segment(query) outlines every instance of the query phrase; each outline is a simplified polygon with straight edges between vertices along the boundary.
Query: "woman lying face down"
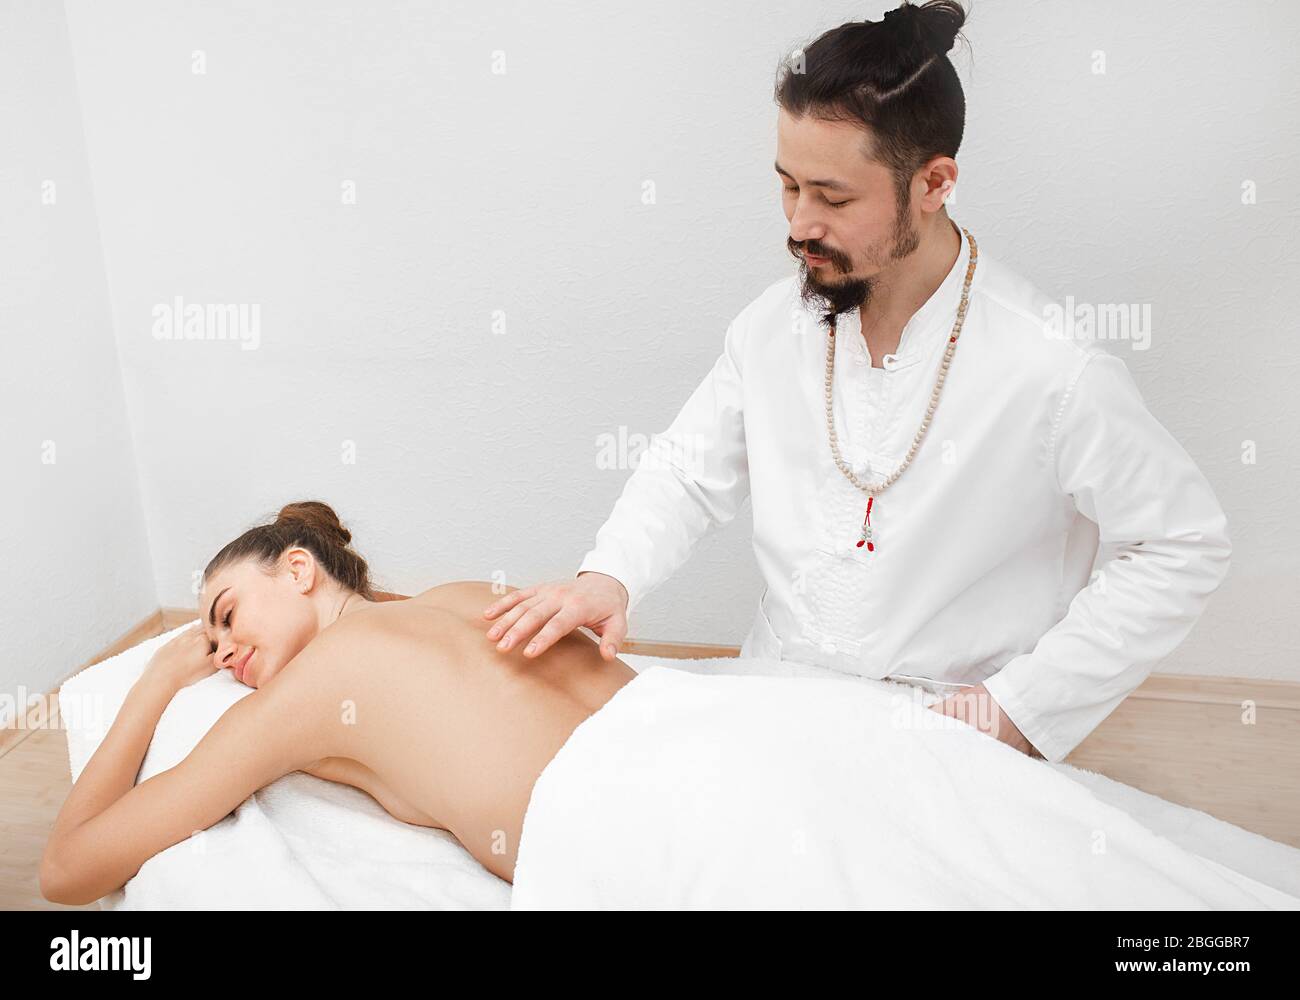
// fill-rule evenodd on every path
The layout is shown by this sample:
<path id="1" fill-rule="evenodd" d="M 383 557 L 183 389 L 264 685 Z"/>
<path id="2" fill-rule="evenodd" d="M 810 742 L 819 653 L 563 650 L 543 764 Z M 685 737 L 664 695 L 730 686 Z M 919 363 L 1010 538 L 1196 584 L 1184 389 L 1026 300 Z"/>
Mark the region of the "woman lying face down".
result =
<path id="1" fill-rule="evenodd" d="M 250 530 L 224 547 L 205 568 L 199 600 L 200 622 L 210 640 L 216 669 L 229 668 L 236 679 L 251 687 L 260 687 L 277 674 L 327 626 L 377 599 L 370 586 L 366 562 L 349 547 L 351 536 L 328 506 L 314 501 L 288 505 L 273 525 Z"/>
<path id="2" fill-rule="evenodd" d="M 372 590 L 366 561 L 350 547 L 351 536 L 328 505 L 310 501 L 287 505 L 273 522 L 252 528 L 221 549 L 206 568 L 199 597 L 199 622 L 157 650 L 63 805 L 41 863 L 41 891 L 51 901 L 84 904 L 123 886 L 149 858 L 226 817 L 254 792 L 284 775 L 298 770 L 363 789 L 398 821 L 446 829 L 490 871 L 512 880 L 524 812 L 537 777 L 576 728 L 636 675 L 623 661 L 603 659 L 591 638 L 575 631 L 535 658 L 498 650 L 487 640 L 482 608 L 501 591 L 482 580 L 446 583 L 403 600 Z M 255 690 L 229 708 L 182 762 L 138 784 L 134 782 L 158 719 L 177 690 L 224 669 Z"/>

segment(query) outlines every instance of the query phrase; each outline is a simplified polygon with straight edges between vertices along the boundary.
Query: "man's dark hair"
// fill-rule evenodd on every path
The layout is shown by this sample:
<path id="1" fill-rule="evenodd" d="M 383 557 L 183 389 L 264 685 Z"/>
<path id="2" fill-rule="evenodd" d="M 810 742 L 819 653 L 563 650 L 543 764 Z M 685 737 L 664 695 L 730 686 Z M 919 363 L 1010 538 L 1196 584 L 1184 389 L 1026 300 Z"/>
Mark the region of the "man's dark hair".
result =
<path id="1" fill-rule="evenodd" d="M 919 6 L 906 3 L 886 13 L 880 22 L 850 22 L 825 32 L 803 51 L 782 62 L 774 91 L 777 104 L 792 116 L 861 123 L 869 133 L 863 149 L 867 157 L 888 167 L 892 172 L 900 206 L 907 205 L 910 180 L 916 171 L 933 156 L 955 157 L 964 131 L 965 99 L 957 73 L 947 57 L 966 19 L 966 11 L 954 0 L 931 0 Z"/>

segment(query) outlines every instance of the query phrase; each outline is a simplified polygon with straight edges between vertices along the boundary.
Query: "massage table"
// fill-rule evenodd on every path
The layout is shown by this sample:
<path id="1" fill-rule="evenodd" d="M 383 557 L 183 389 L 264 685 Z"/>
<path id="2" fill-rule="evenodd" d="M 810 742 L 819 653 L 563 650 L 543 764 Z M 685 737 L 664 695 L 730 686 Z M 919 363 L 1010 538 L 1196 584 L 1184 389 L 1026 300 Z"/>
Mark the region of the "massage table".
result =
<path id="1" fill-rule="evenodd" d="M 408 825 L 389 816 L 371 797 L 357 789 L 294 771 L 257 792 L 221 821 L 149 859 L 125 886 L 98 901 L 102 909 L 511 909 L 512 886 L 486 870 L 446 831 Z M 1034 767 L 1055 769 L 1100 803 L 1117 808 L 1148 830 L 1252 888 L 1267 909 L 1300 906 L 1300 850 L 1069 764 L 1035 760 Z M 71 776 L 74 782 L 104 737 L 129 690 L 156 649 L 189 626 L 185 624 L 83 670 L 65 682 L 59 692 L 60 717 L 66 730 Z M 161 717 L 139 775 L 140 781 L 180 763 L 227 708 L 253 691 L 220 671 L 180 691 Z M 733 657 L 687 660 L 623 654 L 621 658 L 640 674 L 652 668 L 713 676 L 741 674 L 771 677 L 828 678 L 824 668 L 785 661 Z M 837 673 L 835 683 L 853 683 Z M 979 733 L 973 739 L 996 742 Z"/>

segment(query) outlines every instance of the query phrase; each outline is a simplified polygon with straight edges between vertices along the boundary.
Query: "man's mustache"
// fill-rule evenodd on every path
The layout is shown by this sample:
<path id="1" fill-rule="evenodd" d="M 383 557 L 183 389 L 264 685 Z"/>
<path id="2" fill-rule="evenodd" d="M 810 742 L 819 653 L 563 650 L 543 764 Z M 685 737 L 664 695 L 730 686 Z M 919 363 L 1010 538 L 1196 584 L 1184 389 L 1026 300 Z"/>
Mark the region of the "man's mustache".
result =
<path id="1" fill-rule="evenodd" d="M 788 248 L 793 255 L 801 258 L 807 256 L 835 260 L 834 253 L 825 252 L 809 244 L 801 246 L 793 241 L 788 241 Z"/>

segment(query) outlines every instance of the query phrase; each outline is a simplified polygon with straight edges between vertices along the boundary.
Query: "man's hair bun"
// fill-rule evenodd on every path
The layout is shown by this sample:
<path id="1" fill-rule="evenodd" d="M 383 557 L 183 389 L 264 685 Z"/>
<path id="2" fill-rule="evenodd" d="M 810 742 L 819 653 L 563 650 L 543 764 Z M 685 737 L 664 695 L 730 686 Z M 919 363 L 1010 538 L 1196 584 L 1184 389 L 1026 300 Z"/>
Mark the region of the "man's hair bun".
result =
<path id="1" fill-rule="evenodd" d="M 880 24 L 887 27 L 902 44 L 911 43 L 928 55 L 944 55 L 951 50 L 966 20 L 966 11 L 954 0 L 930 0 L 918 6 L 907 2 L 885 13 Z"/>

